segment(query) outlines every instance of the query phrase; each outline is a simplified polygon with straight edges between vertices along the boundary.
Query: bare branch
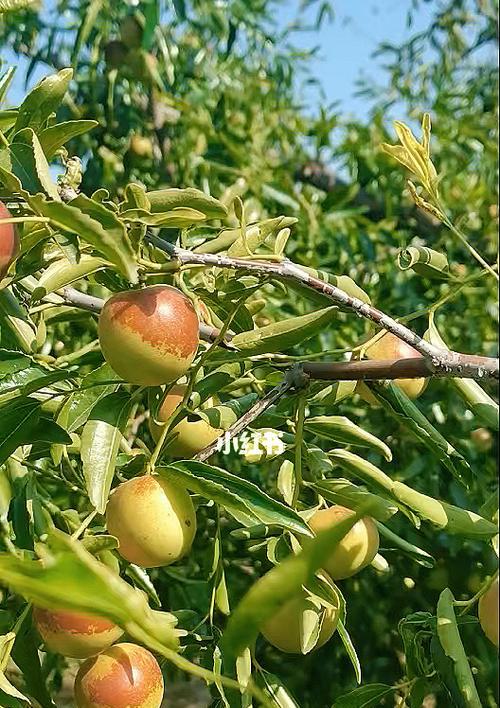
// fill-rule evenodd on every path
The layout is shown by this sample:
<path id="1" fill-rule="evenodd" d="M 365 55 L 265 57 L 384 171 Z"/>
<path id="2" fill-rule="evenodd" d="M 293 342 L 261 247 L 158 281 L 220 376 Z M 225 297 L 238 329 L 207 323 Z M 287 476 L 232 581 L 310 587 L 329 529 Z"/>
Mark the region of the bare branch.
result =
<path id="1" fill-rule="evenodd" d="M 303 373 L 314 380 L 330 380 L 371 381 L 420 378 L 424 378 L 432 376 L 447 376 L 442 369 L 435 371 L 430 360 L 424 357 L 389 360 L 369 360 L 338 362 L 302 362 Z"/>
<path id="2" fill-rule="evenodd" d="M 284 280 L 295 280 L 330 299 L 334 302 L 377 324 L 414 348 L 430 360 L 433 374 L 479 379 L 487 377 L 499 379 L 499 360 L 494 358 L 463 354 L 438 347 L 425 340 L 408 328 L 383 312 L 331 284 L 312 276 L 299 266 L 286 259 L 279 263 L 235 258 L 217 254 L 201 254 L 177 247 L 156 236 L 148 234 L 147 238 L 152 244 L 168 253 L 172 257 L 184 264 L 212 265 L 217 267 L 252 272 L 267 277 L 271 275 Z"/>
<path id="3" fill-rule="evenodd" d="M 241 432 L 247 428 L 253 421 L 291 389 L 303 387 L 307 382 L 307 378 L 302 374 L 301 367 L 295 366 L 287 372 L 283 381 L 269 392 L 261 399 L 256 402 L 252 407 L 227 430 L 212 443 L 198 453 L 194 459 L 201 461 L 205 461 L 213 454 L 218 451 L 223 443 L 234 438 Z"/>

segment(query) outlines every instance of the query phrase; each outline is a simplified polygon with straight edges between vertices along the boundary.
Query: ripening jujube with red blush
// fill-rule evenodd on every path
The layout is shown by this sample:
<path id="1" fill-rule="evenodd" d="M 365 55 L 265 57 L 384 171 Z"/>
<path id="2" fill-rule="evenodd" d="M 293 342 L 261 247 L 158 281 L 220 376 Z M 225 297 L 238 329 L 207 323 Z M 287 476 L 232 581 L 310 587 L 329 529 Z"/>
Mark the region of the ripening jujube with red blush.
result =
<path id="1" fill-rule="evenodd" d="M 478 605 L 478 617 L 483 631 L 490 641 L 497 647 L 499 646 L 499 579 L 498 575 L 486 592 L 480 597 Z"/>
<path id="2" fill-rule="evenodd" d="M 123 558 L 137 565 L 148 568 L 168 565 L 180 559 L 190 550 L 196 531 L 196 515 L 191 498 L 186 489 L 158 475 L 145 475 L 127 481 L 118 486 L 110 497 L 106 510 L 106 523 L 109 533 L 118 538 L 119 544 L 118 551 Z"/>
<path id="3" fill-rule="evenodd" d="M 33 611 L 33 621 L 48 650 L 71 658 L 87 658 L 96 654 L 109 647 L 122 636 L 123 630 L 107 619 L 86 613 L 63 610 L 49 610 L 36 607 Z"/>
<path id="4" fill-rule="evenodd" d="M 357 521 L 336 546 L 327 560 L 323 563 L 323 567 L 333 580 L 340 580 L 353 576 L 371 563 L 379 549 L 379 533 L 374 521 L 369 517 L 364 517 Z M 353 515 L 353 510 L 337 505 L 332 507 L 316 511 L 308 523 L 312 530 L 316 533 L 332 527 Z"/>
<path id="5" fill-rule="evenodd" d="M 129 383 L 144 386 L 154 386 L 171 383 L 187 372 L 195 356 L 199 342 L 199 321 L 193 304 L 180 290 L 167 285 L 156 285 L 141 289 L 117 293 L 106 301 L 99 318 L 99 339 L 102 353 L 115 372 Z"/>
<path id="6" fill-rule="evenodd" d="M 120 643 L 111 647 L 97 656 L 90 658 L 81 665 L 75 680 L 74 696 L 77 708 L 160 708 L 164 690 L 164 684 L 161 670 L 155 658 L 147 649 L 131 643 Z"/>
<path id="7" fill-rule="evenodd" d="M 169 453 L 178 457 L 190 458 L 217 439 L 224 431 L 214 428 L 207 422 L 201 419 L 189 421 L 187 417 L 179 422 L 171 431 L 176 436 L 168 448 Z M 182 402 L 186 389 L 186 385 L 174 385 L 168 391 L 159 408 L 157 415 L 158 422 L 151 418 L 149 420 L 149 426 L 153 438 L 157 443 L 160 438 L 163 427 L 159 422 L 166 422 Z"/>
<path id="8" fill-rule="evenodd" d="M 399 359 L 422 358 L 421 354 L 408 344 L 389 332 L 386 332 L 365 350 L 365 356 L 371 360 L 394 360 Z M 413 379 L 399 379 L 395 380 L 395 384 L 411 399 L 416 399 L 422 394 L 427 385 L 427 378 L 415 378 Z"/>
<path id="9" fill-rule="evenodd" d="M 14 224 L 0 224 L 0 280 L 6 275 L 9 268 L 19 255 L 20 247 L 19 237 Z M 11 218 L 11 214 L 3 202 L 0 201 L 0 220 Z"/>

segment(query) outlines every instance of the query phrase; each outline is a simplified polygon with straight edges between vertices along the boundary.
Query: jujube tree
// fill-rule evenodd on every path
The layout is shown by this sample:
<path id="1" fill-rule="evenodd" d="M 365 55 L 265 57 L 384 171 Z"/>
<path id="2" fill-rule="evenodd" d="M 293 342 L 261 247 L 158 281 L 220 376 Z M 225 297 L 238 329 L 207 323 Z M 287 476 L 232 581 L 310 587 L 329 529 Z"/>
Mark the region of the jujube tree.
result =
<path id="1" fill-rule="evenodd" d="M 456 6 L 446 9 L 428 34 L 440 61 L 419 75 L 418 112 L 401 76 L 411 77 L 410 48 L 400 47 L 391 78 L 410 120 L 419 117 L 420 132 L 396 121 L 395 136 L 377 102 L 366 126 L 325 109 L 315 118 L 299 110 L 292 79 L 297 55 L 280 36 L 272 43 L 267 24 L 274 1 L 223 8 L 208 2 L 178 4 L 164 16 L 153 2 L 106 8 L 95 22 L 93 4 L 67 10 L 82 31 L 50 34 L 48 22 L 29 7 L 9 17 L 0 33 L 19 52 L 32 54 L 55 68 L 19 105 L 1 112 L 0 196 L 8 208 L 0 225 L 0 560 L 4 658 L 11 654 L 21 673 L 6 676 L 1 688 L 16 706 L 25 698 L 48 706 L 72 655 L 91 656 L 80 666 L 75 684 L 75 705 L 160 706 L 164 686 L 184 672 L 208 681 L 213 698 L 229 704 L 300 702 L 303 707 L 393 699 L 417 704 L 427 695 L 444 702 L 465 694 L 469 705 L 495 704 L 493 594 L 498 592 L 498 505 L 491 450 L 498 425 L 496 339 L 492 327 L 498 277 L 494 238 L 494 113 L 483 70 L 455 75 L 470 54 L 455 32 L 469 22 Z M 341 158 L 353 185 L 337 180 L 320 157 Z M 482 8 L 477 23 L 489 38 L 492 14 Z M 7 69 L 0 82 L 2 99 L 14 73 Z M 48 653 L 43 663 L 25 648 L 30 644 Z M 334 146 L 329 134 L 336 125 L 344 133 Z M 282 444 L 262 453 L 270 438 Z M 464 579 L 479 575 L 471 591 Z"/>

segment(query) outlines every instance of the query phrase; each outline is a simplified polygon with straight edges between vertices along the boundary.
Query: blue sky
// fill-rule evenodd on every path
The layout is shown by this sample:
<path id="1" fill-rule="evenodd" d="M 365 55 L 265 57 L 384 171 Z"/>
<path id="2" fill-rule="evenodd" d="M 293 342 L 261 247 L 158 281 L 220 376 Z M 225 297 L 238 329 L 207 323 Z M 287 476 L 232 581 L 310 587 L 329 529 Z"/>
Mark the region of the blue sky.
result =
<path id="1" fill-rule="evenodd" d="M 387 41 L 393 44 L 400 44 L 417 32 L 427 28 L 438 3 L 420 3 L 418 13 L 414 13 L 414 22 L 411 28 L 407 26 L 408 13 L 413 4 L 411 0 L 332 0 L 335 17 L 332 22 L 324 24 L 320 32 L 314 32 L 296 35 L 296 43 L 301 47 L 307 49 L 319 46 L 318 57 L 312 63 L 312 73 L 320 82 L 328 101 L 340 101 L 342 109 L 359 117 L 364 117 L 369 109 L 366 99 L 355 97 L 356 81 L 362 76 L 378 83 L 383 83 L 384 74 L 382 58 L 375 59 L 371 56 L 381 43 Z M 291 6 L 282 19 L 286 22 L 293 19 L 293 12 Z M 312 10 L 309 15 L 315 16 Z"/>
<path id="2" fill-rule="evenodd" d="M 362 75 L 378 82 L 383 79 L 382 59 L 372 59 L 372 54 L 382 40 L 398 44 L 415 32 L 427 26 L 437 3 L 421 3 L 413 26 L 409 29 L 406 22 L 408 12 L 412 5 L 412 0 L 333 0 L 335 19 L 330 23 L 325 23 L 320 32 L 300 33 L 295 34 L 295 44 L 306 50 L 319 45 L 318 56 L 311 65 L 312 73 L 320 82 L 328 102 L 339 101 L 342 109 L 360 118 L 365 116 L 368 106 L 366 100 L 355 97 L 356 81 Z M 9 95 L 10 102 L 16 105 L 24 94 L 24 72 L 28 62 L 14 58 L 4 51 L 1 56 L 9 63 L 18 64 L 18 71 Z M 284 26 L 294 19 L 297 3 L 287 0 L 278 21 Z M 38 67 L 29 84 L 35 84 L 45 73 L 42 67 Z M 318 101 L 318 93 L 311 92 L 311 99 Z M 314 17 L 316 10 L 314 6 L 309 14 Z"/>

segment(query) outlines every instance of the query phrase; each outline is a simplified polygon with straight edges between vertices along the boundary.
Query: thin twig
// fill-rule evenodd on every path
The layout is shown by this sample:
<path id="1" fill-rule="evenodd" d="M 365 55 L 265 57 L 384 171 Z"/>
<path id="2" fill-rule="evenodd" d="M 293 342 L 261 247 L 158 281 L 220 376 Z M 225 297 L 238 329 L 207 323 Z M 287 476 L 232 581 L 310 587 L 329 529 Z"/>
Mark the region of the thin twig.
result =
<path id="1" fill-rule="evenodd" d="M 306 381 L 301 372 L 299 367 L 293 367 L 287 374 L 282 382 L 266 394 L 263 398 L 259 400 L 240 418 L 226 431 L 213 442 L 198 453 L 194 459 L 201 461 L 207 460 L 211 455 L 220 450 L 223 445 L 235 437 L 244 430 L 258 417 L 292 388 L 298 388 L 304 385 Z"/>

